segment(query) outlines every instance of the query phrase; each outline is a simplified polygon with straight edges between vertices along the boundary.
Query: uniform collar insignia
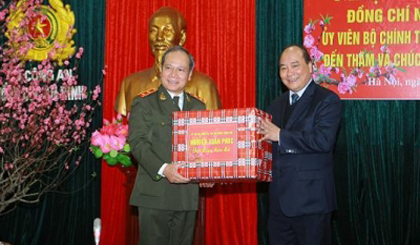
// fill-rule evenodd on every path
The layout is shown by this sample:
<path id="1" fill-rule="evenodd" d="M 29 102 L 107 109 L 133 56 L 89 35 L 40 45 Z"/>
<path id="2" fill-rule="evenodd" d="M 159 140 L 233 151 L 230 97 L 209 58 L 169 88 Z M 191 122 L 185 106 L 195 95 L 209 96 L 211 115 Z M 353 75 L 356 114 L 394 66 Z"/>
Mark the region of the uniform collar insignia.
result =
<path id="1" fill-rule="evenodd" d="M 163 101 L 166 100 L 166 97 L 162 91 L 159 96 L 159 99 Z"/>

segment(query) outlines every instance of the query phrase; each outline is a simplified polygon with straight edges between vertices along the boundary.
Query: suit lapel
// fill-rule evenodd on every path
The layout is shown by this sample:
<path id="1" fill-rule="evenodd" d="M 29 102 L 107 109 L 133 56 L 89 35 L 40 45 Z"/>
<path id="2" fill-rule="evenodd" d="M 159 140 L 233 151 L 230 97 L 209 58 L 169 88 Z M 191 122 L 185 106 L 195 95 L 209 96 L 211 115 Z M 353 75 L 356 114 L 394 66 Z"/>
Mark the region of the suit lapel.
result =
<path id="1" fill-rule="evenodd" d="M 285 127 L 286 129 L 291 127 L 304 111 L 310 107 L 310 103 L 311 103 L 315 88 L 315 84 L 312 80 L 302 96 L 298 101 L 287 123 Z M 287 103 L 289 103 L 288 100 Z"/>

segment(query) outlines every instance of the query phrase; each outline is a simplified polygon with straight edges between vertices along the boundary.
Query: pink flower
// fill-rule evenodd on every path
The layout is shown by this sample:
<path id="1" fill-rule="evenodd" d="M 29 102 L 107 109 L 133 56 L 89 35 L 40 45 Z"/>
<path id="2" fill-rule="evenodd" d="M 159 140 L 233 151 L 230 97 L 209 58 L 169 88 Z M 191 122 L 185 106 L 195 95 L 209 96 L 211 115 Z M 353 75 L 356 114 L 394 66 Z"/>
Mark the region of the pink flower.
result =
<path id="1" fill-rule="evenodd" d="M 91 140 L 91 144 L 95 146 L 100 146 L 103 142 L 102 136 L 103 137 L 97 130 L 96 130 L 92 135 Z"/>
<path id="2" fill-rule="evenodd" d="M 351 94 L 352 92 L 351 88 L 346 82 L 342 82 L 338 84 L 338 89 L 339 93 L 344 94 L 348 92 Z"/>
<path id="3" fill-rule="evenodd" d="M 79 119 L 81 120 L 77 120 L 74 122 L 76 126 L 83 127 L 85 125 L 84 118 Z"/>
<path id="4" fill-rule="evenodd" d="M 76 55 L 74 56 L 78 59 L 80 59 L 82 56 L 84 51 L 83 47 L 80 47 Z"/>
<path id="5" fill-rule="evenodd" d="M 100 132 L 102 133 L 100 134 L 107 135 L 115 135 L 117 129 L 117 125 L 115 124 L 110 124 L 108 125 L 103 127 Z"/>
<path id="6" fill-rule="evenodd" d="M 116 118 L 118 122 L 121 122 L 122 120 L 123 119 L 121 114 L 119 112 L 117 115 L 117 118 Z"/>
<path id="7" fill-rule="evenodd" d="M 315 25 L 314 27 L 313 23 L 308 23 L 310 24 L 306 25 L 304 29 L 305 33 L 309 34 L 313 32 L 315 29 Z"/>
<path id="8" fill-rule="evenodd" d="M 323 53 L 316 47 L 312 47 L 310 51 L 311 58 L 312 56 L 315 61 L 321 60 L 321 59 L 323 55 Z"/>
<path id="9" fill-rule="evenodd" d="M 128 125 L 119 125 L 116 130 L 115 133 L 115 135 L 122 137 L 127 137 L 128 133 Z"/>
<path id="10" fill-rule="evenodd" d="M 42 14 L 40 17 L 40 20 L 43 21 L 47 19 L 47 16 Z"/>
<path id="11" fill-rule="evenodd" d="M 100 139 L 100 144 L 99 146 L 103 153 L 107 153 L 111 151 L 110 138 L 108 135 L 102 135 L 102 137 Z"/>
<path id="12" fill-rule="evenodd" d="M 352 74 L 350 74 L 346 79 L 347 84 L 351 87 L 354 87 L 356 84 L 357 80 L 356 76 L 355 76 Z"/>
<path id="13" fill-rule="evenodd" d="M 323 65 L 322 63 L 319 69 L 319 73 L 324 75 L 329 76 L 331 73 L 332 68 L 330 67 L 325 67 L 324 63 Z"/>
<path id="14" fill-rule="evenodd" d="M 125 144 L 126 139 L 125 138 L 125 137 L 110 136 L 110 145 L 111 149 L 117 150 L 118 151 L 122 150 Z"/>
<path id="15" fill-rule="evenodd" d="M 369 72 L 374 76 L 379 77 L 381 75 L 381 71 L 379 66 L 374 66 L 370 68 Z"/>
<path id="16" fill-rule="evenodd" d="M 58 50 L 62 48 L 62 47 L 58 41 L 55 41 L 54 44 L 54 48 Z"/>
<path id="17" fill-rule="evenodd" d="M 51 59 L 52 59 L 57 55 L 55 50 L 53 48 L 48 54 L 48 58 Z"/>
<path id="18" fill-rule="evenodd" d="M 385 45 L 381 46 L 380 50 L 384 53 L 390 53 L 390 51 L 387 46 L 388 45 Z"/>
<path id="19" fill-rule="evenodd" d="M 93 93 L 92 99 L 95 100 L 98 98 L 101 91 L 101 87 L 98 85 L 97 85 L 94 90 Z"/>
<path id="20" fill-rule="evenodd" d="M 306 35 L 304 39 L 304 46 L 307 48 L 311 48 L 313 45 L 315 41 L 314 37 L 313 36 L 309 34 L 310 35 Z"/>
<path id="21" fill-rule="evenodd" d="M 8 9 L 4 9 L 6 10 L 0 11 L 0 22 L 4 20 L 6 15 L 8 11 Z"/>
<path id="22" fill-rule="evenodd" d="M 346 77 L 344 74 L 341 74 L 342 80 L 343 81 L 338 84 L 338 89 L 339 93 L 343 94 L 347 93 L 352 94 L 353 92 L 352 88 L 356 86 L 357 81 L 357 77 L 355 75 L 351 74 Z"/>
<path id="23" fill-rule="evenodd" d="M 398 70 L 396 69 L 395 64 L 391 63 L 393 64 L 386 66 L 385 71 L 386 69 L 387 73 L 392 74 L 390 75 L 394 75 L 396 74 Z"/>

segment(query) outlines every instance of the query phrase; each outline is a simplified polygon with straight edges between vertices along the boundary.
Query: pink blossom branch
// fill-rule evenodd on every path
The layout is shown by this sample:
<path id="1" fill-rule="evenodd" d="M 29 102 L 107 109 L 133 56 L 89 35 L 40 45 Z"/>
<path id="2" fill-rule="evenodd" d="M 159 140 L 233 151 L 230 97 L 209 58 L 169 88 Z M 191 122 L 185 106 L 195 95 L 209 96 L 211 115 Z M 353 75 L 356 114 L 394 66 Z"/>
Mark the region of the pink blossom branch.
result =
<path id="1" fill-rule="evenodd" d="M 81 90 L 80 99 L 73 101 L 68 100 L 71 89 L 78 85 L 77 66 L 69 67 L 71 63 L 78 64 L 84 49 L 80 48 L 75 58 L 69 57 L 65 63 L 65 67 L 58 66 L 57 62 L 47 59 L 40 62 L 24 61 L 28 51 L 35 47 L 26 27 L 30 19 L 39 14 L 38 9 L 39 1 L 29 0 L 22 3 L 25 15 L 14 30 L 6 30 L 7 24 L 10 20 L 11 15 L 16 12 L 16 2 L 7 6 L 0 0 L 0 20 L 3 13 L 10 15 L 5 18 L 5 24 L 0 27 L 1 33 L 7 33 L 8 40 L 0 46 L 0 98 L 0 215 L 10 212 L 19 203 L 37 203 L 43 194 L 60 189 L 65 180 L 76 170 L 80 160 L 80 154 L 87 149 L 90 128 L 94 111 L 100 104 L 99 98 L 100 86 L 90 91 L 85 87 Z M 57 81 L 51 79 L 51 72 L 64 68 L 64 79 Z M 56 48 L 53 52 L 57 54 L 61 52 L 64 45 L 57 43 Z M 29 70 L 32 79 L 27 79 L 25 75 Z"/>

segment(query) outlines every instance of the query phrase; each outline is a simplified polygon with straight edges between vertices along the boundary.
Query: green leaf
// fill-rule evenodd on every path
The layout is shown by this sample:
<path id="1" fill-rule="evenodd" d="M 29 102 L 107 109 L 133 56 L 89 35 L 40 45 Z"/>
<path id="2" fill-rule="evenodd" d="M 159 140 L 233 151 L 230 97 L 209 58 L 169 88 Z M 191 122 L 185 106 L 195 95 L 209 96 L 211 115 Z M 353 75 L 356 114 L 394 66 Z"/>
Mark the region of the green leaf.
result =
<path id="1" fill-rule="evenodd" d="M 125 167 L 129 167 L 132 166 L 132 163 L 130 162 L 125 162 L 127 163 L 123 163 L 121 164 Z"/>
<path id="2" fill-rule="evenodd" d="M 131 151 L 131 148 L 129 144 L 127 143 L 126 143 L 123 148 L 124 151 L 128 153 L 129 152 Z"/>
<path id="3" fill-rule="evenodd" d="M 131 166 L 132 164 L 131 158 L 129 156 L 120 154 L 120 155 L 117 156 L 117 158 L 118 162 L 119 162 L 125 167 Z"/>
<path id="4" fill-rule="evenodd" d="M 94 154 L 96 158 L 100 158 L 104 155 L 103 154 L 102 150 L 98 147 L 95 148 L 97 149 L 92 149 Z"/>
<path id="5" fill-rule="evenodd" d="M 117 157 L 118 153 L 119 152 L 115 150 L 111 150 L 110 152 L 110 156 L 113 158 Z"/>
<path id="6" fill-rule="evenodd" d="M 118 162 L 116 158 L 109 157 L 106 161 L 110 166 L 115 166 Z"/>
<path id="7" fill-rule="evenodd" d="M 330 20 L 334 18 L 332 16 L 328 16 L 328 13 L 324 18 L 321 14 L 322 19 L 323 19 L 325 24 L 329 24 L 330 25 L 331 24 Z"/>
<path id="8" fill-rule="evenodd" d="M 111 158 L 109 154 L 110 153 L 107 153 L 103 155 L 103 159 L 106 161 Z"/>

